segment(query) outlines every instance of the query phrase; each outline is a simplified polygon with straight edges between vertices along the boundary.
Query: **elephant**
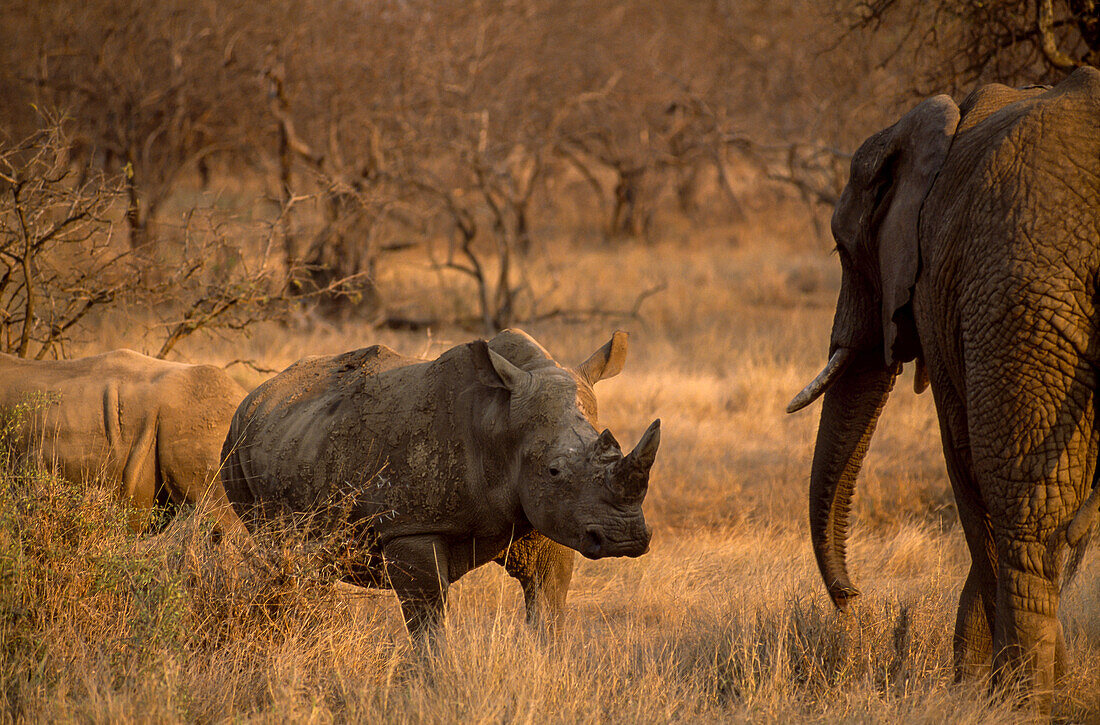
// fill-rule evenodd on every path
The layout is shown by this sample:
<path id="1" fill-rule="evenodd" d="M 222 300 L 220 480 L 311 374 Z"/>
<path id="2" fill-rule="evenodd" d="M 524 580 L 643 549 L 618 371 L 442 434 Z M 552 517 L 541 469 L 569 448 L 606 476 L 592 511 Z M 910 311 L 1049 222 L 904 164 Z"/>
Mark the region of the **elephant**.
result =
<path id="1" fill-rule="evenodd" d="M 914 362 L 916 393 L 931 385 L 947 469 L 972 562 L 960 596 L 953 645 L 955 679 L 990 673 L 994 689 L 1016 684 L 1042 708 L 1050 708 L 1052 689 L 1065 665 L 1065 646 L 1057 614 L 1062 586 L 1072 577 L 1096 522 L 1100 500 L 1096 483 L 1100 428 L 1097 424 L 1100 346 L 1100 71 L 1081 67 L 1055 87 L 985 85 L 957 104 L 945 94 L 929 98 L 862 144 L 852 158 L 849 178 L 830 222 L 843 272 L 825 368 L 787 407 L 793 413 L 824 394 L 811 471 L 809 510 L 812 545 L 829 597 L 841 611 L 860 593 L 850 581 L 845 558 L 850 506 L 858 473 L 877 421 L 904 363 Z"/>

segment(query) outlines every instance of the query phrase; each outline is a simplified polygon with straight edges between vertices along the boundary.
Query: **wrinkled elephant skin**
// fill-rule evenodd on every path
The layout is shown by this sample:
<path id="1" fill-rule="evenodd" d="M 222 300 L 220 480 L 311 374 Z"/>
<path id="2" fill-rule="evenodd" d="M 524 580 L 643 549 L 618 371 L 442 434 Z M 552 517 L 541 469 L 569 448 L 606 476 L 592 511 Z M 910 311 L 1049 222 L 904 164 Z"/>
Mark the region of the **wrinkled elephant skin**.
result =
<path id="1" fill-rule="evenodd" d="M 1085 67 L 1054 88 L 983 86 L 957 106 L 947 95 L 927 99 L 892 126 L 870 137 L 853 156 L 850 179 L 834 212 L 833 228 L 843 273 L 830 344 L 830 366 L 790 404 L 793 411 L 825 394 L 809 487 L 811 535 L 822 576 L 833 601 L 842 609 L 858 592 L 849 579 L 845 559 L 849 508 L 858 472 L 879 415 L 903 362 L 917 361 L 916 388 L 923 389 L 926 370 L 937 408 L 946 463 L 973 563 L 961 595 L 955 634 L 956 677 L 991 672 L 996 684 L 1020 684 L 1045 709 L 1065 654 L 1058 614 L 1060 590 L 1078 562 L 1096 518 L 1095 480 L 1100 430 L 1096 423 L 1100 329 L 1100 72 Z"/>

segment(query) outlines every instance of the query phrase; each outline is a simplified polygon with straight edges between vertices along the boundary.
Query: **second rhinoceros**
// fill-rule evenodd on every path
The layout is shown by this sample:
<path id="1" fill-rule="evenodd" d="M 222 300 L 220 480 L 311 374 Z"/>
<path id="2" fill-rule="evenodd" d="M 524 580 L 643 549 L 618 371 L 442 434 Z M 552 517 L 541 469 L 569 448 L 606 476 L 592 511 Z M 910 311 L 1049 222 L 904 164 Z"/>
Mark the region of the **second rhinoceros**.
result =
<path id="1" fill-rule="evenodd" d="M 652 422 L 631 454 L 624 456 L 610 431 L 597 432 L 593 383 L 621 372 L 628 339 L 622 331 L 575 369 L 561 367 L 542 346 L 522 331 L 506 330 L 487 342 L 479 340 L 450 349 L 432 362 L 405 357 L 382 345 L 298 362 L 253 391 L 236 411 L 226 443 L 223 480 L 229 498 L 250 529 L 287 514 L 311 514 L 334 500 L 352 501 L 349 517 L 363 556 L 343 574 L 352 584 L 392 588 L 399 598 L 406 624 L 414 636 L 425 632 L 442 619 L 448 585 L 472 569 L 490 561 L 501 563 L 523 584 L 529 622 L 555 618 L 562 608 L 572 569 L 572 548 L 592 559 L 610 556 L 639 556 L 647 551 L 651 535 L 641 508 L 659 442 L 659 421 Z"/>
<path id="2" fill-rule="evenodd" d="M 7 418 L 13 452 L 76 483 L 95 481 L 113 487 L 132 508 L 128 518 L 134 531 L 144 531 L 151 525 L 154 509 L 189 503 L 212 515 L 222 535 L 242 533 L 244 528 L 233 512 L 218 480 L 221 448 L 232 413 L 247 393 L 220 368 L 154 359 L 130 350 L 117 350 L 86 358 L 51 361 L 28 360 L 0 353 L 0 418 Z"/>

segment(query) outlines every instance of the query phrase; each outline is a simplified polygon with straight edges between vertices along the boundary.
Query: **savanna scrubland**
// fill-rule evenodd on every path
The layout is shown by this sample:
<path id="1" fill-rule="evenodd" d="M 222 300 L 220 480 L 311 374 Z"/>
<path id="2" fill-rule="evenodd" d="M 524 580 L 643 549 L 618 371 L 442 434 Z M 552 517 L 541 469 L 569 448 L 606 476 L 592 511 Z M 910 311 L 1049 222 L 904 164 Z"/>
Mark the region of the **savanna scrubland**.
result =
<path id="1" fill-rule="evenodd" d="M 445 647 L 425 658 L 411 647 L 391 592 L 356 593 L 334 584 L 327 541 L 264 546 L 241 561 L 206 536 L 211 522 L 178 516 L 156 537 L 134 536 L 118 499 L 97 487 L 62 483 L 7 456 L 0 500 L 0 690 L 5 718 L 39 720 L 727 721 L 1027 722 L 1034 716 L 989 696 L 983 683 L 951 684 L 951 631 L 968 559 L 945 472 L 931 395 L 914 396 L 907 372 L 887 405 L 856 493 L 850 566 L 864 595 L 848 617 L 831 609 L 809 547 L 805 499 L 817 409 L 787 417 L 782 408 L 823 363 L 840 274 L 828 230 L 829 207 L 845 180 L 847 153 L 925 90 L 967 90 L 977 79 L 1016 82 L 1057 76 L 1034 48 L 969 66 L 943 38 L 969 38 L 967 2 L 935 16 L 941 45 L 914 45 L 912 28 L 931 4 L 867 4 L 765 3 L 272 2 L 261 16 L 244 3 L 15 3 L 0 11 L 11 32 L 1 62 L 0 348 L 29 357 L 77 356 L 125 346 L 173 360 L 219 363 L 248 388 L 303 356 L 378 344 L 426 357 L 505 325 L 522 326 L 563 362 L 576 363 L 618 327 L 632 333 L 626 370 L 597 386 L 601 421 L 629 446 L 658 415 L 665 431 L 644 510 L 655 533 L 650 553 L 637 560 L 577 561 L 564 629 L 547 639 L 524 626 L 521 592 L 501 568 L 489 564 L 452 587 Z M 1100 720 L 1100 556 L 1094 546 L 1063 598 L 1062 615 L 1073 666 L 1056 698 L 1056 719 Z M 985 3 L 1020 14 L 1035 13 L 1028 3 Z M 851 29 L 861 16 L 878 29 Z"/>

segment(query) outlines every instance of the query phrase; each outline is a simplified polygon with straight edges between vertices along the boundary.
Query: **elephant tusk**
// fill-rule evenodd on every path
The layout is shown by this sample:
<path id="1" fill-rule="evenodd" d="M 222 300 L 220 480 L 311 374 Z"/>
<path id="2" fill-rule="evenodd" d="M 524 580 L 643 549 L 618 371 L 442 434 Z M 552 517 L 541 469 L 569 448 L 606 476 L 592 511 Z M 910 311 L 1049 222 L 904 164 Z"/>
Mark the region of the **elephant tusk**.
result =
<path id="1" fill-rule="evenodd" d="M 930 381 L 929 376 L 925 362 L 923 358 L 918 356 L 915 361 L 915 367 L 913 385 L 913 389 L 915 394 L 919 395 L 927 389 Z"/>
<path id="2" fill-rule="evenodd" d="M 849 348 L 837 348 L 825 367 L 802 391 L 791 400 L 786 409 L 786 413 L 794 413 L 809 405 L 824 393 L 847 367 L 853 358 L 853 350 Z"/>

